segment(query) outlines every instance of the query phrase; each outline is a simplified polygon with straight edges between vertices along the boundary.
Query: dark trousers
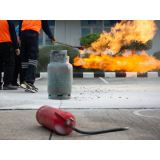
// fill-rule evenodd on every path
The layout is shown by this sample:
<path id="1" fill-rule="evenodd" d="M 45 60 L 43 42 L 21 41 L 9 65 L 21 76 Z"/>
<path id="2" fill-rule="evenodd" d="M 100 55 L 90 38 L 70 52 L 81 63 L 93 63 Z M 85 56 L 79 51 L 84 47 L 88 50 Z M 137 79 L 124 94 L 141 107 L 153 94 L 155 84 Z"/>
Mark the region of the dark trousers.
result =
<path id="1" fill-rule="evenodd" d="M 38 61 L 38 53 L 39 55 L 38 42 L 39 36 L 38 32 L 31 30 L 24 30 L 26 31 L 22 31 L 20 39 L 21 39 L 21 48 L 20 50 L 21 54 L 22 66 L 23 76 L 23 80 L 27 82 L 28 83 L 34 84 L 35 80 L 36 69 Z"/>
<path id="2" fill-rule="evenodd" d="M 4 78 L 3 77 L 4 86 L 8 86 L 7 85 L 11 84 L 13 78 L 14 62 L 14 50 L 12 44 L 10 42 L 6 42 L 4 43 L 0 43 L 0 81 L 1 81 L 1 77 L 1 73 L 3 70 L 3 63 L 5 63 Z M 3 83 L 1 82 L 0 83 L 1 84 Z"/>
<path id="3" fill-rule="evenodd" d="M 20 73 L 20 84 L 24 83 L 23 82 L 23 76 L 21 62 L 21 54 L 17 56 L 16 53 L 14 53 L 15 57 L 15 63 L 13 75 L 13 79 L 12 84 L 17 84 L 18 73 L 19 75 Z"/>
<path id="4" fill-rule="evenodd" d="M 0 58 L 0 87 L 3 83 L 1 81 L 3 69 L 3 59 Z"/>

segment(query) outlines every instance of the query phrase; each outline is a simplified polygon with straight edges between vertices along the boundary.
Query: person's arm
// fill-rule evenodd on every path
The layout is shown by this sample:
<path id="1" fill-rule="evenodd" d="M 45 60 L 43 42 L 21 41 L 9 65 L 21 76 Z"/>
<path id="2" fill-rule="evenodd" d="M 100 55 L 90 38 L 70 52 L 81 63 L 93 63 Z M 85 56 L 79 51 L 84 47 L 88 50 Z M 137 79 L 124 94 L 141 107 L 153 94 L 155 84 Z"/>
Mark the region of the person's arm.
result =
<path id="1" fill-rule="evenodd" d="M 19 44 L 19 35 L 17 33 L 17 41 Z"/>
<path id="2" fill-rule="evenodd" d="M 42 20 L 42 27 L 43 31 L 47 34 L 50 39 L 52 39 L 54 37 L 49 26 L 48 21 L 49 20 Z"/>
<path id="3" fill-rule="evenodd" d="M 17 42 L 19 43 L 19 24 L 15 29 L 17 38 Z"/>
<path id="4" fill-rule="evenodd" d="M 7 21 L 9 25 L 9 29 L 11 37 L 11 39 L 13 43 L 14 48 L 17 55 L 21 54 L 20 53 L 20 51 L 18 45 L 16 34 L 14 25 L 12 21 L 13 20 L 7 20 Z"/>
<path id="5" fill-rule="evenodd" d="M 20 48 L 18 46 L 16 33 L 15 30 L 14 25 L 12 21 L 13 20 L 7 20 L 9 25 L 9 29 L 11 37 L 11 39 L 13 43 L 14 48 L 16 49 Z"/>
<path id="6" fill-rule="evenodd" d="M 22 21 L 24 20 L 19 20 L 19 38 L 20 40 L 21 33 Z"/>

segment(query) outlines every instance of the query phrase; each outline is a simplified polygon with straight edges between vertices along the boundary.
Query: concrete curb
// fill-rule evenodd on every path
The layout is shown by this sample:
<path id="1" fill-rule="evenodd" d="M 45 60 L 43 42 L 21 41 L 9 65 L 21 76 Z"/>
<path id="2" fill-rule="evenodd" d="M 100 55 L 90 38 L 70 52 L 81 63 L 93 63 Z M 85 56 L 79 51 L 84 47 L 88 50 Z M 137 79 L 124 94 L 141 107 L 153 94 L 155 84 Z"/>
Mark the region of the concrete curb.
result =
<path id="1" fill-rule="evenodd" d="M 152 77 L 156 78 L 159 78 L 160 76 L 160 72 L 148 72 L 141 74 L 137 74 L 137 72 L 74 72 L 73 74 L 73 78 L 92 78 L 99 77 L 114 78 L 124 77 L 127 78 L 135 78 L 144 77 L 151 78 L 149 77 L 154 78 Z M 39 72 L 41 73 L 36 73 L 36 78 L 45 77 L 47 77 L 47 72 Z M 4 74 L 2 71 L 2 76 L 3 78 Z"/>
<path id="2" fill-rule="evenodd" d="M 74 72 L 73 74 L 73 78 L 90 78 L 101 77 L 116 78 L 122 77 L 129 78 L 135 78 L 144 77 L 151 78 L 149 77 L 159 78 L 160 76 L 160 72 L 148 72 L 141 74 L 137 74 L 137 72 Z M 36 77 L 38 78 L 39 77 L 47 77 L 47 72 L 39 72 L 41 73 L 36 73 Z"/>

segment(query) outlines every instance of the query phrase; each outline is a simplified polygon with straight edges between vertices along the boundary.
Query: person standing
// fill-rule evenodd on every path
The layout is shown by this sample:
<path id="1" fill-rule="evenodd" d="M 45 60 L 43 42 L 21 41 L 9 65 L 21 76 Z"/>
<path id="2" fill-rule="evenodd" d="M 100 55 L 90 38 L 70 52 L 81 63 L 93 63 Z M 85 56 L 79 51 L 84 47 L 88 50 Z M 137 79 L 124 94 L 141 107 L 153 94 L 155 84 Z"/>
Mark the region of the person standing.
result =
<path id="1" fill-rule="evenodd" d="M 22 67 L 23 74 L 23 78 L 24 82 L 21 85 L 21 87 L 25 89 L 25 91 L 34 93 L 38 92 L 38 88 L 34 86 L 35 80 L 36 66 L 37 68 L 39 50 L 38 47 L 38 43 L 39 35 L 41 27 L 42 26 L 43 31 L 46 33 L 51 40 L 51 43 L 56 43 L 56 41 L 52 33 L 47 20 L 22 20 L 20 21 L 19 22 L 19 32 L 21 48 Z"/>
<path id="2" fill-rule="evenodd" d="M 15 86 L 20 86 L 23 82 L 22 74 L 21 59 L 21 53 L 20 55 L 16 55 L 16 52 L 15 54 L 15 64 L 14 68 L 13 77 L 12 85 Z M 19 42 L 19 25 L 17 25 L 17 27 L 15 29 L 17 38 L 17 42 Z M 19 77 L 20 85 L 17 83 L 18 76 L 19 73 L 20 75 Z"/>
<path id="3" fill-rule="evenodd" d="M 17 39 L 13 22 L 10 20 L 0 20 L 0 72 L 3 72 L 2 71 L 3 63 L 5 63 L 5 67 L 4 76 L 3 80 L 4 84 L 0 81 L 0 85 L 0 89 L 2 89 L 2 84 L 3 86 L 3 90 L 16 90 L 17 88 L 16 86 L 12 86 L 11 83 L 13 79 L 14 61 L 14 49 L 17 55 L 21 54 L 18 46 Z M 1 73 L 0 74 L 0 79 L 1 81 Z"/>

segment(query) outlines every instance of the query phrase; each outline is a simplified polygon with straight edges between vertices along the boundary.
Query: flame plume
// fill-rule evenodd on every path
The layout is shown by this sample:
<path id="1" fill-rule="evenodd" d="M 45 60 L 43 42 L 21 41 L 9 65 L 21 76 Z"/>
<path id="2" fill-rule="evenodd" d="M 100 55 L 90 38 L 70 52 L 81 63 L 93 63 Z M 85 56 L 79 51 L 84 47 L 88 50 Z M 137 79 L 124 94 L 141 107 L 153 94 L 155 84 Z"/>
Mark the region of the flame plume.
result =
<path id="1" fill-rule="evenodd" d="M 124 56 L 120 56 L 112 57 L 109 55 L 100 55 L 102 56 L 93 55 L 93 54 L 88 57 L 90 58 L 82 58 L 76 57 L 74 60 L 74 65 L 78 66 L 82 66 L 83 68 L 87 68 L 100 69 L 106 71 L 106 70 L 111 71 L 122 71 L 133 72 L 144 73 L 148 71 L 151 71 L 156 69 L 160 69 L 160 61 L 155 58 L 156 57 L 149 56 L 143 52 L 141 55 L 135 55 L 137 54 L 131 55 L 127 56 L 129 57 Z"/>
<path id="2" fill-rule="evenodd" d="M 96 52 L 101 53 L 103 49 L 104 49 L 108 48 L 114 52 L 118 53 L 123 45 L 129 45 L 134 41 L 140 42 L 144 44 L 146 44 L 147 41 L 153 39 L 157 29 L 155 24 L 153 20 L 137 20 L 135 21 L 121 21 L 120 23 L 116 23 L 115 27 L 113 27 L 112 26 L 110 34 L 104 31 L 104 34 L 101 34 L 99 39 L 95 42 L 92 43 L 90 48 L 88 49 L 98 51 Z"/>
<path id="3" fill-rule="evenodd" d="M 156 32 L 157 28 L 153 20 L 137 20 L 133 21 L 120 21 L 122 22 L 116 24 L 114 28 L 113 26 L 110 33 L 105 32 L 99 36 L 101 37 L 96 41 L 92 43 L 90 48 L 88 48 L 90 53 L 94 50 L 99 55 L 92 54 L 87 58 L 83 58 L 75 57 L 73 65 L 77 66 L 81 66 L 84 68 L 103 69 L 101 70 L 108 71 L 122 71 L 131 72 L 144 73 L 148 71 L 152 71 L 158 69 L 160 69 L 160 61 L 156 59 L 156 58 L 152 56 L 148 56 L 146 52 L 145 51 L 141 51 L 140 55 L 135 54 L 131 54 L 131 52 L 127 51 L 123 51 L 123 56 L 111 56 L 107 54 L 110 53 L 118 53 L 123 45 L 129 45 L 133 42 L 139 42 L 145 44 L 150 40 L 153 39 L 154 36 Z"/>

